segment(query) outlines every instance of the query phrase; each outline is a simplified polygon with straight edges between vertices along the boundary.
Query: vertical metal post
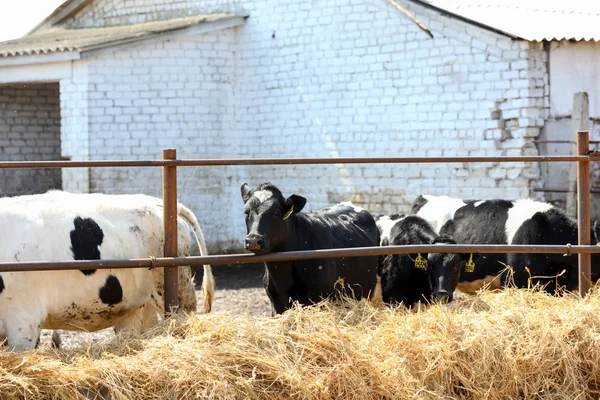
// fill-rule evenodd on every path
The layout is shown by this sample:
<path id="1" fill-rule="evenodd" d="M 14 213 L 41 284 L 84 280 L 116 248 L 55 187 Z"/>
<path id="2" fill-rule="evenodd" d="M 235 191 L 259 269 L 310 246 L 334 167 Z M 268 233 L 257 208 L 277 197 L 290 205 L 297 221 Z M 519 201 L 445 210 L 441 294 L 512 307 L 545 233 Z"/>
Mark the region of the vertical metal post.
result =
<path id="1" fill-rule="evenodd" d="M 590 243 L 590 182 L 590 161 L 579 161 L 577 164 L 577 201 L 578 205 L 577 209 L 578 223 L 578 241 L 579 245 L 589 245 Z M 582 298 L 586 295 L 590 288 L 591 284 L 591 253 L 581 253 L 579 256 L 579 292 Z M 587 155 L 589 148 L 589 131 L 577 131 L 577 155 Z"/>
<path id="2" fill-rule="evenodd" d="M 176 166 L 163 166 L 163 213 L 164 241 L 164 257 L 177 257 L 177 171 Z M 178 267 L 164 267 L 164 294 L 165 316 L 175 311 L 179 307 L 178 284 Z M 162 154 L 164 160 L 172 160 L 176 159 L 176 149 L 163 149 Z"/>

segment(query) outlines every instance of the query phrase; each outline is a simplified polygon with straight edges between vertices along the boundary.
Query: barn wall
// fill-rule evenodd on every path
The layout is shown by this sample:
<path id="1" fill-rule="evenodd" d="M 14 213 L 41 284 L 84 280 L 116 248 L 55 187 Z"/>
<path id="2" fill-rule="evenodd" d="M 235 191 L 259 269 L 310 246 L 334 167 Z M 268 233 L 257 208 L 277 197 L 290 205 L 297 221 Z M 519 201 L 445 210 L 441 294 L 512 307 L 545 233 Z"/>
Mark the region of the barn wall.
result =
<path id="1" fill-rule="evenodd" d="M 550 43 L 549 48 L 550 103 L 551 105 L 549 118 L 546 122 L 541 139 L 550 140 L 575 140 L 575 133 L 578 128 L 572 124 L 573 101 L 575 92 L 587 92 L 589 101 L 589 119 L 590 140 L 600 141 L 600 43 L 590 42 L 574 42 L 562 41 Z M 554 163 L 543 166 L 543 173 L 546 187 L 564 189 L 568 187 L 568 176 L 570 164 L 566 163 Z M 541 154 L 568 154 L 574 149 L 568 144 L 544 144 L 539 146 Z M 600 190 L 600 165 L 592 162 L 592 186 L 594 190 Z M 559 205 L 564 206 L 567 194 L 548 192 L 545 198 Z M 592 217 L 600 220 L 600 196 L 595 193 L 592 197 Z M 592 145 L 593 149 L 598 146 Z"/>
<path id="2" fill-rule="evenodd" d="M 542 46 L 516 41 L 472 26 L 408 2 L 410 10 L 433 32 L 433 40 L 385 0 L 315 0 L 304 2 L 285 0 L 224 2 L 208 1 L 193 2 L 194 11 L 246 9 L 250 15 L 244 26 L 213 35 L 167 42 L 139 50 L 125 50 L 90 61 L 90 152 L 94 158 L 157 158 L 161 147 L 176 145 L 182 157 L 269 157 L 527 155 L 539 154 L 531 141 L 538 136 L 549 109 L 546 53 Z M 530 190 L 541 183 L 538 164 L 409 164 L 401 165 L 273 166 L 180 170 L 180 197 L 198 212 L 210 244 L 239 247 L 245 231 L 238 185 L 245 181 L 254 186 L 270 179 L 287 194 L 298 193 L 308 197 L 308 210 L 349 199 L 374 212 L 407 212 L 413 199 L 423 192 L 473 198 L 515 198 L 537 195 Z M 92 174 L 92 190 L 160 192 L 160 171 L 141 173 L 118 170 Z M 81 20 L 131 14 L 114 6 L 119 3 L 106 0 L 93 3 L 100 14 L 89 14 Z M 146 2 L 138 8 L 142 14 L 151 15 Z M 185 3 L 174 2 L 173 8 Z"/>
<path id="3" fill-rule="evenodd" d="M 572 113 L 573 97 L 576 92 L 587 92 L 589 97 L 590 111 L 590 118 L 600 119 L 600 43 L 592 42 L 574 42 L 562 41 L 560 42 L 552 42 L 550 46 L 549 65 L 550 81 L 552 82 L 550 95 L 551 103 L 551 118 L 569 117 Z"/>
<path id="4" fill-rule="evenodd" d="M 60 81 L 60 90 L 61 122 L 62 126 L 61 133 L 62 148 L 61 153 L 64 158 L 75 161 L 90 159 L 89 118 L 89 105 L 88 101 L 90 85 L 89 85 L 87 61 L 80 61 L 72 65 L 70 76 Z M 64 168 L 62 172 L 64 190 L 77 193 L 88 193 L 90 189 L 89 168 Z"/>
<path id="5" fill-rule="evenodd" d="M 58 83 L 29 84 L 0 85 L 0 160 L 7 161 L 47 161 L 60 159 L 60 121 L 59 88 Z M 28 169 L 18 170 L 0 169 L 0 196 L 11 196 L 25 194 L 41 193 L 51 189 L 61 189 L 61 173 L 59 169 Z"/>
<path id="6" fill-rule="evenodd" d="M 233 86 L 235 29 L 229 29 L 215 33 L 159 43 L 144 44 L 88 60 L 89 84 L 88 102 L 89 106 L 89 159 L 159 159 L 163 148 L 176 147 L 179 158 L 216 158 L 235 153 L 239 142 L 234 131 Z M 179 199 L 195 211 L 211 244 L 218 243 L 224 247 L 231 247 L 231 233 L 223 216 L 235 200 L 231 168 L 180 168 L 178 172 L 179 184 Z M 161 168 L 116 168 L 104 169 L 94 168 L 90 174 L 90 191 L 112 193 L 144 193 L 161 197 Z"/>

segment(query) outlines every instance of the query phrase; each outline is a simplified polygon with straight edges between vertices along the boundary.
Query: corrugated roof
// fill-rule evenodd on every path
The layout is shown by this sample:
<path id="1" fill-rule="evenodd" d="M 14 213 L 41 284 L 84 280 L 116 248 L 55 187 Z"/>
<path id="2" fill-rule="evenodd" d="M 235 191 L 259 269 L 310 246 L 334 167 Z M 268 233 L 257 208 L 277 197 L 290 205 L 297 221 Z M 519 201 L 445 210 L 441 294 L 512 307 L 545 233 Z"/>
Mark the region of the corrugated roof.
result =
<path id="1" fill-rule="evenodd" d="M 57 52 L 84 51 L 145 39 L 160 34 L 183 29 L 203 23 L 231 20 L 237 16 L 229 14 L 212 14 L 210 15 L 199 15 L 191 17 L 121 26 L 85 29 L 71 29 L 57 28 L 44 32 L 9 41 L 0 42 L 0 58 L 5 57 L 51 53 Z"/>
<path id="2" fill-rule="evenodd" d="M 551 0 L 417 0 L 418 3 L 427 3 L 433 6 L 510 35 L 527 40 L 532 41 L 571 40 L 584 41 L 600 41 L 600 0 L 571 0 L 567 1 Z"/>

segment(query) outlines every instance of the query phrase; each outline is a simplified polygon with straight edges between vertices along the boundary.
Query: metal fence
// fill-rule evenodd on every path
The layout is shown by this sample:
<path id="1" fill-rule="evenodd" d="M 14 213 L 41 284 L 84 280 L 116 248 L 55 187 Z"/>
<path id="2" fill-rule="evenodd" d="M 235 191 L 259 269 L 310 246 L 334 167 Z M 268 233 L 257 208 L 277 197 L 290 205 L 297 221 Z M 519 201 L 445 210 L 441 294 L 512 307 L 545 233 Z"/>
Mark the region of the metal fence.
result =
<path id="1" fill-rule="evenodd" d="M 163 149 L 162 160 L 142 160 L 78 161 L 0 162 L 0 168 L 16 169 L 23 168 L 142 167 L 163 167 L 164 251 L 164 257 L 126 260 L 61 261 L 57 262 L 0 262 L 0 272 L 19 271 L 38 271 L 165 267 L 165 311 L 178 307 L 178 267 L 185 265 L 193 266 L 253 263 L 288 260 L 368 256 L 425 252 L 460 253 L 467 252 L 480 253 L 540 253 L 579 254 L 579 293 L 583 298 L 591 287 L 591 254 L 600 253 L 600 246 L 590 246 L 590 162 L 600 161 L 600 155 L 589 149 L 589 132 L 580 130 L 577 134 L 577 154 L 561 156 L 509 156 L 423 157 L 328 158 L 212 159 L 199 159 L 177 160 L 175 149 Z M 390 246 L 282 252 L 263 255 L 238 254 L 184 257 L 177 257 L 177 167 L 200 166 L 265 165 L 413 163 L 414 163 L 477 163 L 542 162 L 577 162 L 578 234 L 578 244 L 554 245 L 447 245 L 441 246 L 427 245 Z"/>

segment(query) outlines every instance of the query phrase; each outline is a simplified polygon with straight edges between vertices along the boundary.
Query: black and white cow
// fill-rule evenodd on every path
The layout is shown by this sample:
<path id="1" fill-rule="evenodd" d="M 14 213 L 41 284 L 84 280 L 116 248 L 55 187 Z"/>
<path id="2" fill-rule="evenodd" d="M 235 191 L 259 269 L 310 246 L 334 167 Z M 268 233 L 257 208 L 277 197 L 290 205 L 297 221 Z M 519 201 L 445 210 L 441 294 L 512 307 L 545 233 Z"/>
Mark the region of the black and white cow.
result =
<path id="1" fill-rule="evenodd" d="M 397 222 L 406 217 L 404 214 L 394 214 L 390 215 L 375 215 L 376 225 L 379 231 L 380 239 L 380 246 L 385 246 L 389 245 L 390 237 L 392 228 Z"/>
<path id="2" fill-rule="evenodd" d="M 402 303 L 406 306 L 410 307 L 417 302 L 429 302 L 434 298 L 438 300 L 451 301 L 453 294 L 433 282 L 437 277 L 433 272 L 438 271 L 459 271 L 469 259 L 468 254 L 422 253 L 416 254 L 402 254 L 388 255 L 383 258 L 380 272 L 381 278 L 383 301 L 387 304 Z M 456 244 L 452 239 L 438 235 L 426 220 L 414 215 L 404 216 L 395 215 L 379 217 L 376 224 L 380 230 L 381 246 L 392 245 L 442 244 Z M 432 288 L 436 288 L 436 293 L 432 292 Z"/>
<path id="3" fill-rule="evenodd" d="M 453 216 L 445 222 L 440 230 L 440 234 L 452 237 L 457 243 L 468 244 L 486 244 L 561 245 L 577 243 L 577 224 L 561 210 L 548 203 L 525 199 L 515 201 L 501 200 L 465 201 L 463 206 L 453 211 Z M 531 283 L 545 285 L 546 290 L 552 293 L 561 288 L 574 291 L 577 286 L 577 255 L 566 256 L 559 254 L 481 254 L 472 271 L 461 270 L 458 287 L 447 281 L 443 282 L 449 292 L 457 288 L 464 292 L 473 293 L 487 283 L 493 288 L 499 288 L 511 283 L 520 288 L 526 287 Z M 600 260 L 598 256 L 592 255 L 592 280 L 598 279 L 596 271 L 600 268 Z M 600 226 L 595 222 L 590 233 L 592 239 L 597 241 L 600 237 Z M 444 207 L 438 202 L 437 210 Z M 447 208 L 454 209 L 454 205 Z"/>
<path id="4" fill-rule="evenodd" d="M 143 195 L 74 194 L 60 191 L 52 191 L 42 194 L 0 199 L 1 261 L 8 262 L 115 259 L 158 257 L 163 256 L 163 212 L 161 199 Z M 6 334 L 8 345 L 17 350 L 26 350 L 36 348 L 41 329 L 94 331 L 113 326 L 116 331 L 129 331 L 138 332 L 157 323 L 163 311 L 163 269 L 136 268 L 132 269 L 115 269 L 0 273 L 0 332 Z M 202 254 L 206 254 L 206 246 L 202 232 L 194 214 L 184 206 L 178 203 L 178 252 L 180 256 L 189 255 L 190 249 L 189 225 L 191 226 Z M 181 310 L 196 311 L 196 300 L 190 267 L 181 267 L 179 278 L 179 297 Z M 210 267 L 205 265 L 203 288 L 205 311 L 210 311 L 214 290 L 214 281 Z"/>
<path id="5" fill-rule="evenodd" d="M 437 233 L 439 233 L 444 224 L 454 218 L 454 215 L 457 210 L 469 203 L 474 203 L 476 200 L 464 200 L 447 196 L 438 196 L 423 194 L 416 198 L 412 205 L 410 215 L 417 215 L 425 219 Z"/>
<path id="6" fill-rule="evenodd" d="M 252 189 L 245 183 L 241 187 L 241 195 L 243 200 L 247 233 L 245 244 L 246 249 L 256 254 L 264 254 L 281 251 L 290 251 L 377 246 L 379 237 L 374 219 L 370 213 L 349 203 L 344 203 L 309 213 L 301 212 L 307 201 L 304 197 L 294 194 L 285 199 L 278 188 L 269 182 Z M 309 305 L 331 296 L 335 297 L 339 292 L 335 286 L 336 282 L 341 278 L 349 293 L 358 298 L 371 297 L 376 303 L 378 280 L 378 257 L 365 257 L 287 261 L 266 263 L 264 279 L 265 288 L 271 303 L 273 315 L 282 313 L 292 306 L 292 302 L 296 301 L 302 305 Z"/>

